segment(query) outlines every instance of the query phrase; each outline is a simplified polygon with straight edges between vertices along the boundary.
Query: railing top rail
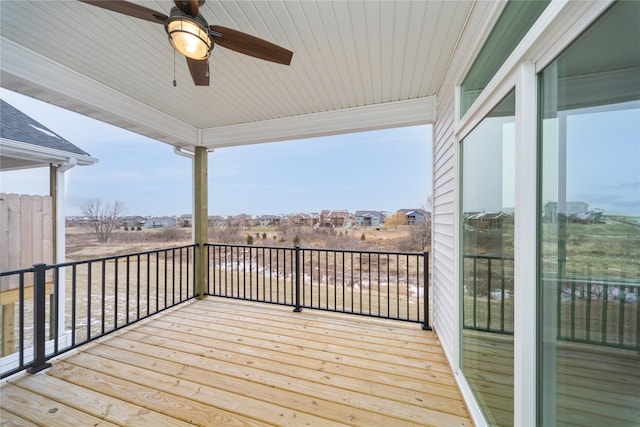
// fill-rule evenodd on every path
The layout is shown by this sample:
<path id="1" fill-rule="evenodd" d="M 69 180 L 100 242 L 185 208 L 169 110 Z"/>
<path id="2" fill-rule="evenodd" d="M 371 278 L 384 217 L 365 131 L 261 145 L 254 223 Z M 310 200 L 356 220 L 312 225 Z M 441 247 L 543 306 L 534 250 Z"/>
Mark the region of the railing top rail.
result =
<path id="1" fill-rule="evenodd" d="M 131 253 L 115 255 L 104 257 L 75 261 L 49 265 L 46 267 L 49 269 L 83 264 L 91 262 L 91 263 L 105 261 L 109 261 L 124 258 L 135 257 L 135 256 L 166 252 L 176 250 L 182 249 L 193 248 L 198 245 L 192 244 L 187 245 L 151 250 Z"/>
<path id="2" fill-rule="evenodd" d="M 25 273 L 31 273 L 35 272 L 35 268 L 33 267 L 30 267 L 26 268 L 0 272 L 0 277 L 1 277 L 20 274 Z"/>
<path id="3" fill-rule="evenodd" d="M 428 251 L 420 252 L 408 252 L 386 251 L 360 250 L 344 249 L 324 248 L 302 247 L 298 247 L 299 249 L 304 251 L 327 252 L 361 253 L 368 254 L 401 255 L 405 256 L 408 255 L 413 256 L 417 255 L 421 256 L 429 253 Z M 274 249 L 272 250 L 295 250 L 296 247 L 292 246 L 274 246 L 252 245 L 235 244 L 215 243 L 206 243 L 205 246 L 222 247 L 247 248 Z"/>
<path id="4" fill-rule="evenodd" d="M 72 261 L 55 264 L 47 264 L 46 267 L 47 270 L 84 264 L 105 261 L 109 261 L 118 259 L 150 254 L 190 248 L 196 248 L 196 243 L 187 245 L 151 250 L 131 253 L 107 256 L 105 257 L 85 259 L 86 260 Z M 0 277 L 24 273 L 35 272 L 34 266 L 21 269 L 8 271 L 0 272 Z"/>

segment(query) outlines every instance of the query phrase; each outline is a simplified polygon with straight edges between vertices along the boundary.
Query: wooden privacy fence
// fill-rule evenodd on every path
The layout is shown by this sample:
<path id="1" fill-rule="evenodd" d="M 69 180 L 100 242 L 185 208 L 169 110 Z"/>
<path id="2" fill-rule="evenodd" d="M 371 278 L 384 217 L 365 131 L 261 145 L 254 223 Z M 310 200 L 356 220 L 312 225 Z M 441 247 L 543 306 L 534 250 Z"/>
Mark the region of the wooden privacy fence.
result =
<path id="1" fill-rule="evenodd" d="M 27 268 L 39 263 L 53 264 L 53 209 L 52 198 L 48 196 L 10 194 L 0 193 L 0 230 L 1 234 L 0 271 L 7 271 Z M 18 300 L 19 292 L 19 284 L 16 276 L 10 276 L 0 279 L 0 302 L 2 313 L 2 356 L 12 353 L 15 341 L 15 304 Z M 24 291 L 25 299 L 33 298 L 33 279 L 29 274 L 25 278 Z M 51 288 L 51 278 L 47 278 L 48 285 L 47 290 Z"/>

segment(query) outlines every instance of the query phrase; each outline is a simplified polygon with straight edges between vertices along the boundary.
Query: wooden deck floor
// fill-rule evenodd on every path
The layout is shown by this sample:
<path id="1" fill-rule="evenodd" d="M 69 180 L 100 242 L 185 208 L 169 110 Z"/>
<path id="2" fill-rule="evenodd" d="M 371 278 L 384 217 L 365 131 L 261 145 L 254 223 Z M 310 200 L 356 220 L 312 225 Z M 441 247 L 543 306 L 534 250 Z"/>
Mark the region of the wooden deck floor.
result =
<path id="1" fill-rule="evenodd" d="M 471 426 L 471 421 L 442 350 L 434 334 L 414 324 L 307 310 L 295 314 L 287 307 L 211 298 L 187 303 L 78 349 L 53 361 L 52 368 L 36 374 L 24 374 L 10 379 L 1 385 L 0 417 L 3 425 L 92 426 L 171 426 L 194 425 L 225 426 L 263 426 L 268 425 L 313 426 L 349 425 L 360 426 Z"/>

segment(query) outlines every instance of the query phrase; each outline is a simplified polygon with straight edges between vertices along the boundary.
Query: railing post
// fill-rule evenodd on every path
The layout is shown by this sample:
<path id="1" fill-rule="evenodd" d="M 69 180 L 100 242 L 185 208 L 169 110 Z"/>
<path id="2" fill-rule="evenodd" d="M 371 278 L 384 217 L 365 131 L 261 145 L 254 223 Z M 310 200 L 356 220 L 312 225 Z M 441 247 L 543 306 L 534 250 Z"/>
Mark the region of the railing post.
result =
<path id="1" fill-rule="evenodd" d="M 423 301 L 424 315 L 422 329 L 425 330 L 432 330 L 429 320 L 429 252 L 424 250 L 423 257 L 423 276 L 424 274 L 423 283 Z"/>
<path id="2" fill-rule="evenodd" d="M 45 332 L 46 312 L 46 281 L 45 277 L 46 269 L 46 264 L 34 264 L 35 272 L 34 295 L 34 359 L 30 368 L 26 371 L 30 373 L 35 373 L 50 367 L 52 365 L 46 362 L 45 354 L 46 336 Z"/>
<path id="3" fill-rule="evenodd" d="M 295 247 L 295 305 L 294 312 L 302 312 L 302 307 L 300 301 L 300 248 L 298 244 Z"/>

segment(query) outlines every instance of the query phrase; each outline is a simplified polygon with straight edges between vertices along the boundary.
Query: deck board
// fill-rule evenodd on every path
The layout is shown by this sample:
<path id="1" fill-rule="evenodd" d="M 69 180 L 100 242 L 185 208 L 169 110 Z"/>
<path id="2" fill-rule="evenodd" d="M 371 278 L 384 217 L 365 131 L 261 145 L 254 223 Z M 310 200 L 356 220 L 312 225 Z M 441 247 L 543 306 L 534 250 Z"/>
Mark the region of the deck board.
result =
<path id="1" fill-rule="evenodd" d="M 62 398 L 76 409 L 83 411 L 91 410 L 91 415 L 101 418 L 106 418 L 119 425 L 134 426 L 157 425 L 188 426 L 192 424 L 177 420 L 176 418 L 164 415 L 158 412 L 149 411 L 142 406 L 132 404 L 89 389 L 58 378 L 53 375 L 29 375 L 20 379 L 19 385 L 23 388 L 55 401 Z"/>
<path id="2" fill-rule="evenodd" d="M 22 418 L 12 413 L 5 410 L 1 410 L 0 413 L 0 418 L 3 426 L 18 427 L 37 427 L 37 424 L 33 423 Z"/>
<path id="3" fill-rule="evenodd" d="M 296 314 L 287 307 L 208 297 L 204 300 L 189 302 L 77 349 L 53 361 L 53 368 L 36 374 L 20 374 L 2 384 L 2 413 L 13 419 L 37 422 L 38 413 L 52 407 L 65 409 L 47 421 L 47 425 L 89 425 L 183 425 L 262 426 L 266 425 L 315 426 L 347 425 L 358 426 L 468 426 L 472 423 L 435 334 L 421 330 L 419 324 L 308 310 Z M 18 404 L 22 395 L 29 403 Z"/>

